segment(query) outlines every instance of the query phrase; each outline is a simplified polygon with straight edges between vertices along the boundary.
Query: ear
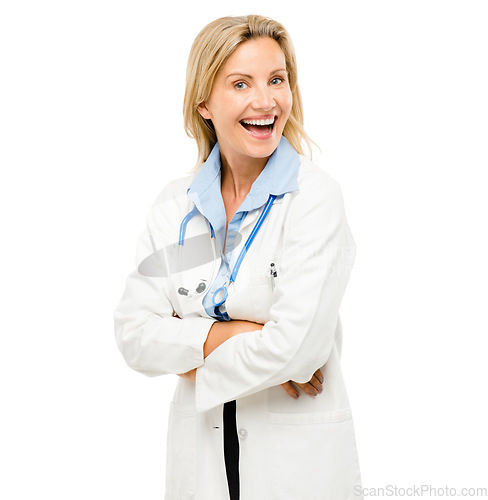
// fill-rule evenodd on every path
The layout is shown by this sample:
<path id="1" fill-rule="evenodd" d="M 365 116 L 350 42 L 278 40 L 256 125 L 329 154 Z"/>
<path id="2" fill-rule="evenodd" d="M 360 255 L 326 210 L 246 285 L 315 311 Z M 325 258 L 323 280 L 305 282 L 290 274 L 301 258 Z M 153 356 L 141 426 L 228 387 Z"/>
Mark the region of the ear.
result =
<path id="1" fill-rule="evenodd" d="M 211 114 L 207 106 L 206 102 L 201 102 L 197 107 L 197 109 L 201 116 L 205 119 L 211 119 Z"/>

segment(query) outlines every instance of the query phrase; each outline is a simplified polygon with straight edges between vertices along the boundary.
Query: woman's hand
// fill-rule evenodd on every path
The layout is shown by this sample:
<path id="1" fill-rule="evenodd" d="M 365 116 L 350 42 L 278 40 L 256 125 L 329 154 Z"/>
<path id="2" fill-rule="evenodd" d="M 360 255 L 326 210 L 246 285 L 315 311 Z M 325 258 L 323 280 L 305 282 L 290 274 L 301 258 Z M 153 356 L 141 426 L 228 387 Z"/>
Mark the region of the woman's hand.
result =
<path id="1" fill-rule="evenodd" d="M 295 393 L 299 397 L 299 392 L 293 384 L 295 384 L 312 397 L 322 392 L 323 375 L 319 368 L 314 374 L 309 382 L 302 384 L 291 380 L 280 385 L 290 394 L 292 398 Z M 226 328 L 228 333 L 227 339 L 238 334 L 261 329 L 265 325 L 253 322 L 241 320 L 234 320 L 229 322 L 215 323 L 216 326 Z M 194 383 L 196 378 L 196 368 L 184 373 L 177 375 Z M 224 341 L 224 339 L 220 339 L 214 348 Z M 180 319 L 175 313 L 172 315 Z"/>
<path id="2" fill-rule="evenodd" d="M 293 384 L 295 384 L 299 387 L 305 392 L 311 396 L 315 396 L 320 393 L 321 393 L 323 389 L 322 384 L 324 379 L 322 373 L 319 368 L 314 374 L 310 380 L 310 381 L 304 384 L 292 381 L 291 380 L 282 384 L 281 385 L 290 396 L 295 398 L 295 399 L 299 397 L 299 391 L 295 388 Z"/>
<path id="3" fill-rule="evenodd" d="M 293 397 L 294 394 L 299 394 L 297 389 L 291 384 L 295 384 L 303 390 L 308 394 L 312 396 L 316 396 L 317 394 L 322 392 L 323 388 L 322 386 L 323 380 L 322 372 L 319 368 L 314 374 L 309 382 L 305 384 L 303 384 L 291 381 L 291 380 L 280 385 Z M 196 368 L 185 373 L 177 375 L 194 383 L 196 379 Z"/>

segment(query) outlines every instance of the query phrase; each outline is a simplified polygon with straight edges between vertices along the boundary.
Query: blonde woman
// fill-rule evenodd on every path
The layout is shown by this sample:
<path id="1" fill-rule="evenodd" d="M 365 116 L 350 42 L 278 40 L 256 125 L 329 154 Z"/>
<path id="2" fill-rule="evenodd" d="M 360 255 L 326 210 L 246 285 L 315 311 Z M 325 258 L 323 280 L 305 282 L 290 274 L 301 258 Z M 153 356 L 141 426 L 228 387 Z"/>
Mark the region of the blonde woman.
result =
<path id="1" fill-rule="evenodd" d="M 268 18 L 254 15 L 219 18 L 204 27 L 193 43 L 188 62 L 184 112 L 185 128 L 198 144 L 198 166 L 187 175 L 169 183 L 154 202 L 138 245 L 137 268 L 129 275 L 123 295 L 114 315 L 117 345 L 129 366 L 149 376 L 176 374 L 180 376 L 170 408 L 167 441 L 166 500 L 187 499 L 210 500 L 238 499 L 343 500 L 360 498 L 360 477 L 352 416 L 340 365 L 342 332 L 339 309 L 355 257 L 355 244 L 347 223 L 341 191 L 337 182 L 304 155 L 303 144 L 311 145 L 304 129 L 295 55 L 289 35 L 281 24 Z"/>

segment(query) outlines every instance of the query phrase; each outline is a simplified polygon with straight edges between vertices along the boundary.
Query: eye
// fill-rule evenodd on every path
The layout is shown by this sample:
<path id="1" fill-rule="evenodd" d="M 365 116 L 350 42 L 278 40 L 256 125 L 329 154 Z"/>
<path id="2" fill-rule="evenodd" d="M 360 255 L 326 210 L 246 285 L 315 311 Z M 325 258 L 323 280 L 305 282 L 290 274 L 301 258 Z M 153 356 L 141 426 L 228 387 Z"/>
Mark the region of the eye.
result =
<path id="1" fill-rule="evenodd" d="M 284 79 L 280 77 L 276 77 L 272 79 L 271 83 L 275 85 L 276 85 L 284 81 Z M 273 83 L 273 82 L 277 82 L 278 83 Z"/>
<path id="2" fill-rule="evenodd" d="M 240 90 L 245 88 L 246 86 L 247 88 L 247 84 L 243 82 L 238 82 L 233 86 L 237 89 Z"/>

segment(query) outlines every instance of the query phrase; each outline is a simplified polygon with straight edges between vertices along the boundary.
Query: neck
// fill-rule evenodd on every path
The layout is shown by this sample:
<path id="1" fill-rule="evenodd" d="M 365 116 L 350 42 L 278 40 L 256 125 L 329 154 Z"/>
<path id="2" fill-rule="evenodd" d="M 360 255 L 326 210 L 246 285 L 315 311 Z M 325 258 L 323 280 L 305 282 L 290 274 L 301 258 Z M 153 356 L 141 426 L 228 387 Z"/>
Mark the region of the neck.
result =
<path id="1" fill-rule="evenodd" d="M 261 158 L 247 158 L 240 162 L 229 162 L 221 152 L 221 192 L 237 199 L 244 199 L 249 192 L 254 182 L 266 166 L 269 157 Z"/>

